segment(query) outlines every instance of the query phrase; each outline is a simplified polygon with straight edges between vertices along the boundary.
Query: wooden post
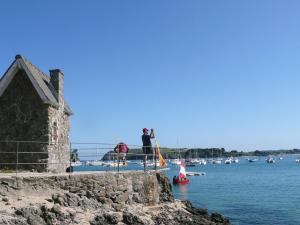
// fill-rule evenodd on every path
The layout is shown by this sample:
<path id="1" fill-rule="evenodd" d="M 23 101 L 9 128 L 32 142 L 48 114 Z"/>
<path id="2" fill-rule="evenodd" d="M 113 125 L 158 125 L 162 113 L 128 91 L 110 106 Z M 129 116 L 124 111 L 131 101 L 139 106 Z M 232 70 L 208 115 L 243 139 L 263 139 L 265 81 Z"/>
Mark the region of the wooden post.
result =
<path id="1" fill-rule="evenodd" d="M 155 164 L 154 167 L 156 173 L 157 171 L 157 159 L 156 146 L 154 149 L 154 160 L 155 158 L 154 162 Z"/>

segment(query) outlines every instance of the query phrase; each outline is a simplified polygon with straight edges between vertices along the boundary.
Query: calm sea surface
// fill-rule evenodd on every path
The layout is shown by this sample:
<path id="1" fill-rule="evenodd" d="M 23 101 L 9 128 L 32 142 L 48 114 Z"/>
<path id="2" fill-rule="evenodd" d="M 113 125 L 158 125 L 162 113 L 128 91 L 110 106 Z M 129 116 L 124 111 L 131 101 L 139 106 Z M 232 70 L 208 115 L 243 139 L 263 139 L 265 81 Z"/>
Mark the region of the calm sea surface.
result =
<path id="1" fill-rule="evenodd" d="M 190 177 L 190 184 L 182 186 L 173 186 L 173 191 L 176 198 L 184 200 L 190 200 L 195 206 L 203 208 L 208 208 L 210 212 L 218 212 L 229 218 L 234 225 L 252 225 L 256 224 L 263 225 L 300 225 L 300 164 L 295 163 L 296 156 L 285 156 L 283 160 L 277 160 L 275 164 L 267 164 L 264 157 L 258 161 L 250 164 L 245 158 L 240 158 L 240 163 L 227 165 L 223 164 L 220 165 L 208 164 L 204 166 L 189 167 L 185 170 L 193 172 L 205 172 L 207 176 Z M 170 166 L 171 170 L 165 172 L 171 179 L 180 169 L 176 166 Z M 88 166 L 84 167 L 78 167 L 77 170 L 103 170 L 103 167 L 95 167 Z M 132 165 L 125 169 L 143 169 L 138 165 Z"/>

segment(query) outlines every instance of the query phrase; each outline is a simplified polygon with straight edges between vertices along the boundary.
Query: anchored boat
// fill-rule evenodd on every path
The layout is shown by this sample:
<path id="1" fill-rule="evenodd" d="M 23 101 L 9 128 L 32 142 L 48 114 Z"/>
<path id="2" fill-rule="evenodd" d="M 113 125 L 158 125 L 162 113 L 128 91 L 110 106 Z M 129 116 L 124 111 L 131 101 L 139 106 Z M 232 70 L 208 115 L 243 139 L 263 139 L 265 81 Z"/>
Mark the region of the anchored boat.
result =
<path id="1" fill-rule="evenodd" d="M 270 157 L 266 159 L 266 162 L 269 163 L 275 163 L 276 162 L 274 158 Z"/>
<path id="2" fill-rule="evenodd" d="M 189 176 L 204 176 L 207 174 L 204 172 L 187 172 L 186 175 Z"/>
<path id="3" fill-rule="evenodd" d="M 248 159 L 248 162 L 252 162 L 250 163 L 256 162 L 259 160 L 255 158 L 253 159 Z"/>
<path id="4" fill-rule="evenodd" d="M 77 167 L 82 166 L 82 162 L 78 161 L 74 161 L 76 162 L 72 162 L 71 165 L 73 167 Z"/>
<path id="5" fill-rule="evenodd" d="M 184 184 L 188 184 L 189 183 L 189 179 L 187 179 L 186 175 L 187 175 L 185 170 L 184 163 L 185 162 L 181 161 L 180 168 L 179 176 L 174 176 L 173 179 L 173 184 L 178 185 Z"/>
<path id="6" fill-rule="evenodd" d="M 231 158 L 227 158 L 229 159 L 226 159 L 224 163 L 227 164 L 231 164 L 232 163 L 232 159 Z"/>

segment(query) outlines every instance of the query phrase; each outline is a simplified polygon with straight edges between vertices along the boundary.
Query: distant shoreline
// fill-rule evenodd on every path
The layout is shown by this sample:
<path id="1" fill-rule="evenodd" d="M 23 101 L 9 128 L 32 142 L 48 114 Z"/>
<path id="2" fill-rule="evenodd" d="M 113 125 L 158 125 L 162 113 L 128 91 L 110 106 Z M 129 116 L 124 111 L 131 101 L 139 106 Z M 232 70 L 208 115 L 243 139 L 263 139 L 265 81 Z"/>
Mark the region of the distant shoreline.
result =
<path id="1" fill-rule="evenodd" d="M 244 156 L 253 157 L 265 157 L 271 155 L 276 156 L 281 155 L 296 154 L 300 154 L 300 149 L 282 150 L 264 150 L 260 151 L 260 150 L 251 151 L 247 152 L 234 150 L 230 151 L 227 151 L 223 148 L 194 148 L 190 149 L 186 148 L 179 149 L 175 148 L 160 148 L 161 153 L 165 159 L 169 159 L 182 158 L 186 159 L 193 158 L 205 158 L 236 157 L 240 157 Z M 143 153 L 141 149 L 131 149 L 126 157 L 129 160 L 135 160 L 133 159 L 142 160 L 143 158 Z M 109 151 L 103 156 L 102 160 L 109 160 L 112 158 L 112 154 L 116 154 L 112 151 Z"/>

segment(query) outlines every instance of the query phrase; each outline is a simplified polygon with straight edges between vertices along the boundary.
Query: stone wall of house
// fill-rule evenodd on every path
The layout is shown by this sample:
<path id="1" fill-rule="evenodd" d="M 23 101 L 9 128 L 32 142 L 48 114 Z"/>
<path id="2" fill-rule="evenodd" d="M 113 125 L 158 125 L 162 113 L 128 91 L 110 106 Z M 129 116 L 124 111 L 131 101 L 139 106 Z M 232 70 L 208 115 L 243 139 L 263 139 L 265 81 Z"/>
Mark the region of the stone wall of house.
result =
<path id="1" fill-rule="evenodd" d="M 54 172 L 65 172 L 67 167 L 70 166 L 70 153 L 69 140 L 70 120 L 69 115 L 65 112 L 64 89 L 64 75 L 62 71 L 58 69 L 53 69 L 55 70 L 50 70 L 50 81 L 56 91 L 57 101 L 58 99 L 59 107 L 57 108 L 49 107 L 48 111 L 48 115 L 49 121 L 48 120 L 49 128 L 49 141 L 50 145 L 48 149 L 49 153 L 49 159 L 48 170 Z"/>
<path id="2" fill-rule="evenodd" d="M 33 87 L 33 86 L 24 71 L 19 70 L 3 94 L 0 98 L 0 163 L 11 163 L 4 165 L 0 165 L 0 168 L 12 169 L 16 169 L 17 156 L 16 152 L 18 148 L 19 153 L 18 162 L 21 163 L 18 167 L 21 169 L 27 169 L 44 170 L 46 165 L 38 165 L 33 163 L 43 163 L 47 161 L 48 155 L 47 149 L 48 135 L 48 106 L 43 103 Z M 35 141 L 40 143 L 31 143 L 25 142 L 17 143 L 12 141 Z M 38 154 L 28 153 L 21 153 L 24 152 L 39 152 Z"/>
<path id="3" fill-rule="evenodd" d="M 50 144 L 48 148 L 49 155 L 48 166 L 48 170 L 52 172 L 65 172 L 67 167 L 70 165 L 70 149 L 69 142 L 70 120 L 69 116 L 64 111 L 64 102 L 60 102 L 60 105 L 58 109 L 52 107 L 48 107 L 49 141 Z"/>
<path id="4" fill-rule="evenodd" d="M 60 172 L 64 172 L 69 165 L 70 154 L 69 149 L 69 136 L 70 124 L 69 117 L 64 110 L 64 100 L 59 101 L 59 107 L 53 107 L 43 103 L 28 77 L 23 70 L 19 70 L 3 94 L 0 98 L 0 169 L 11 169 L 15 170 L 17 168 L 16 163 L 19 163 L 18 170 L 30 170 Z M 18 143 L 14 141 L 26 141 Z M 29 152 L 39 152 L 37 153 L 27 153 Z M 17 158 L 17 150 L 19 154 Z"/>

